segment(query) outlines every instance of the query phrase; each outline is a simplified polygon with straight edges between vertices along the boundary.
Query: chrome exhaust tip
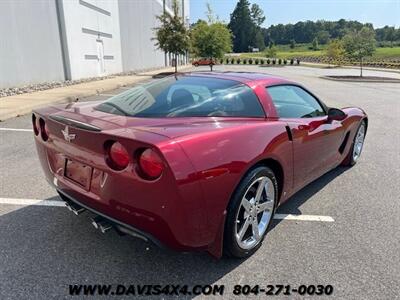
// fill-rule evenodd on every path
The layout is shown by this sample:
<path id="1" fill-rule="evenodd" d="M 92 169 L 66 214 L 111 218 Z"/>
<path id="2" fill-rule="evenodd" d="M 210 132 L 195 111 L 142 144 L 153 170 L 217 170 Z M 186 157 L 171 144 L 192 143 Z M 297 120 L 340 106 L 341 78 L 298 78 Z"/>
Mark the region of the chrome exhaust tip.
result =
<path id="1" fill-rule="evenodd" d="M 106 233 L 108 231 L 113 228 L 113 225 L 110 223 L 105 219 L 99 216 L 95 216 L 97 217 L 92 218 L 92 222 L 91 222 L 93 226 L 97 229 L 99 229 L 102 233 Z"/>
<path id="2" fill-rule="evenodd" d="M 84 212 L 85 210 L 86 212 L 86 209 L 74 203 L 69 202 L 65 202 L 66 207 L 76 215 L 78 215 Z"/>

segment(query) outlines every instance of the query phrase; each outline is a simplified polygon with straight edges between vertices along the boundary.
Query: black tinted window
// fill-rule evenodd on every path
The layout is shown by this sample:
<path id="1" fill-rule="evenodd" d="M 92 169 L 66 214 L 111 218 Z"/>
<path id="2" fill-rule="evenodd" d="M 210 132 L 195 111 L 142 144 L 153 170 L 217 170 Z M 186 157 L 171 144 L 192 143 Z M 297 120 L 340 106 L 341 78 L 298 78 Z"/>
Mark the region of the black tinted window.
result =
<path id="1" fill-rule="evenodd" d="M 138 117 L 186 117 L 199 116 L 203 117 L 212 116 L 249 117 L 264 117 L 264 113 L 258 99 L 252 90 L 247 86 L 238 82 L 229 80 L 205 77 L 187 76 L 172 76 L 133 88 L 121 94 L 115 96 L 100 104 L 96 109 L 110 113 Z"/>
<path id="2" fill-rule="evenodd" d="M 278 86 L 268 87 L 267 90 L 271 97 L 279 116 L 283 118 L 308 118 L 322 116 L 326 114 L 324 110 L 316 99 L 302 88 L 295 86 L 287 85 Z"/>

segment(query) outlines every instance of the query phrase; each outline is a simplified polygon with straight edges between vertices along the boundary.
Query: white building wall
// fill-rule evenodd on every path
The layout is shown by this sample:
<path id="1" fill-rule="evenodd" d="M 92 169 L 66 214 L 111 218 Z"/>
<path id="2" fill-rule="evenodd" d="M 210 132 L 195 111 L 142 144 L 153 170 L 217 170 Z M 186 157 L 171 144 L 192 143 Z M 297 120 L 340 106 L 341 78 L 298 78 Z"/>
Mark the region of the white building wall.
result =
<path id="1" fill-rule="evenodd" d="M 153 29 L 158 26 L 158 22 L 156 16 L 163 13 L 163 4 L 162 0 L 119 0 L 119 10 L 121 37 L 122 65 L 124 71 L 128 71 L 152 68 L 165 66 L 165 57 L 164 52 L 156 49 L 155 41 L 150 39 L 155 36 Z"/>
<path id="2" fill-rule="evenodd" d="M 164 7 L 164 0 L 33 0 L 28 1 L 12 0 L 0 0 L 0 88 L 55 81 L 62 81 L 66 79 L 79 79 L 117 73 L 124 71 L 132 71 L 162 67 L 172 64 L 170 55 L 165 55 L 163 51 L 156 49 L 153 29 L 158 26 L 157 16 L 163 13 Z M 189 0 L 179 0 L 180 4 L 184 3 L 185 19 L 189 16 Z M 165 0 L 165 10 L 172 14 L 171 5 L 173 0 Z M 185 57 L 180 57 L 178 62 L 183 62 Z"/>
<path id="3" fill-rule="evenodd" d="M 99 76 L 122 72 L 120 35 L 118 1 L 116 0 L 64 0 L 62 1 L 65 24 L 65 30 L 71 78 L 76 79 Z M 100 55 L 99 46 L 101 42 L 103 46 L 103 55 Z M 105 67 L 101 67 L 103 62 Z"/>
<path id="4" fill-rule="evenodd" d="M 56 5 L 54 0 L 30 1 L 0 0 L 0 88 L 2 88 L 53 81 L 59 81 L 64 79 L 64 75 L 63 64 L 57 17 Z"/>

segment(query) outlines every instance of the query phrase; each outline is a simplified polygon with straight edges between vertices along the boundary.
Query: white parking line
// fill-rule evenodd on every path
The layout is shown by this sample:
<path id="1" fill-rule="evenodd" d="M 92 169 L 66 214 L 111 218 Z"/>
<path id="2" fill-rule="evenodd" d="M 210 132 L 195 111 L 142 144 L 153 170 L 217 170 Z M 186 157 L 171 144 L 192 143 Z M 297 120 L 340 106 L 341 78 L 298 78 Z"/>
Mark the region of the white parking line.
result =
<path id="1" fill-rule="evenodd" d="M 65 205 L 63 201 L 51 200 L 26 199 L 6 198 L 0 198 L 0 204 L 16 205 L 21 206 L 32 206 L 30 205 L 37 206 L 50 206 L 65 207 Z"/>
<path id="2" fill-rule="evenodd" d="M 274 217 L 274 219 L 286 220 L 305 221 L 310 221 L 329 222 L 334 222 L 334 220 L 333 218 L 329 216 L 310 215 L 306 215 L 298 214 L 300 215 L 288 214 L 275 214 Z"/>
<path id="3" fill-rule="evenodd" d="M 14 131 L 27 132 L 31 132 L 34 130 L 30 129 L 25 129 L 9 128 L 0 128 L 0 131 Z"/>
<path id="4" fill-rule="evenodd" d="M 46 206 L 65 207 L 64 201 L 49 200 L 27 199 L 5 198 L 0 198 L 0 204 L 14 205 L 21 206 L 28 206 L 32 205 L 37 206 Z M 329 216 L 309 215 L 305 215 L 283 214 L 275 214 L 274 219 L 283 220 L 306 221 L 330 222 L 334 222 L 333 218 Z"/>
<path id="5" fill-rule="evenodd" d="M 110 97 L 116 96 L 116 94 L 105 94 L 101 93 L 100 95 L 99 93 L 99 96 L 103 96 Z"/>

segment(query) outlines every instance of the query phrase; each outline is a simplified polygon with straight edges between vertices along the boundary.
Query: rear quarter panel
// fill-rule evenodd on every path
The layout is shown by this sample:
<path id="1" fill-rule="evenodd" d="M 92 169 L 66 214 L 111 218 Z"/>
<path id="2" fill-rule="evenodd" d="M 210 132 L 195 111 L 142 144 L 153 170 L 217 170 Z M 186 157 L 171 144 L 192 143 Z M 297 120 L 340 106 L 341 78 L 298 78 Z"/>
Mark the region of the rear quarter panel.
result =
<path id="1" fill-rule="evenodd" d="M 177 140 L 193 165 L 195 173 L 187 177 L 199 182 L 201 187 L 203 199 L 207 213 L 208 232 L 210 239 L 217 233 L 222 221 L 232 194 L 242 178 L 249 169 L 264 159 L 274 159 L 280 163 L 284 171 L 284 191 L 291 188 L 292 182 L 292 143 L 288 138 L 284 122 L 263 120 L 236 127 L 220 130 L 216 129 L 207 133 L 185 136 Z"/>

